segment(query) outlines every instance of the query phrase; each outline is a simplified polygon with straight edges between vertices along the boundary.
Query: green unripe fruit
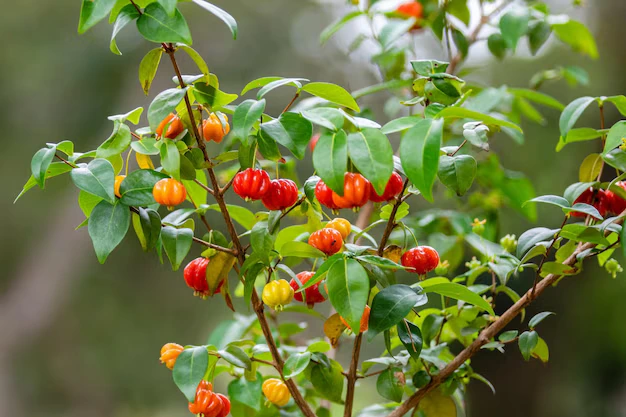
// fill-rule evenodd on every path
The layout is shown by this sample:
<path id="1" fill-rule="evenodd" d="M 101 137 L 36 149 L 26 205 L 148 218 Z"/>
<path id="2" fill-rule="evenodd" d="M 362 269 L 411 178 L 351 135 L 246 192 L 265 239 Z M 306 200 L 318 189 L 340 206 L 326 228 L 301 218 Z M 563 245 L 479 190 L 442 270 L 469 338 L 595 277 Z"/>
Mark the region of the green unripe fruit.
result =
<path id="1" fill-rule="evenodd" d="M 518 241 L 516 240 L 516 236 L 512 234 L 507 234 L 507 235 L 500 239 L 500 244 L 504 249 L 506 252 L 510 253 L 514 253 L 517 247 Z"/>
<path id="2" fill-rule="evenodd" d="M 423 387 L 427 385 L 431 380 L 430 376 L 426 371 L 422 370 L 416 373 L 413 377 L 413 383 L 414 387 L 418 389 Z"/>
<path id="3" fill-rule="evenodd" d="M 469 269 L 471 270 L 479 268 L 483 265 L 482 264 L 476 257 L 472 257 L 471 261 L 465 263 L 465 266 Z"/>
<path id="4" fill-rule="evenodd" d="M 449 271 L 449 262 L 446 260 L 442 261 L 444 262 L 440 262 L 438 266 L 436 267 L 435 272 L 437 275 L 442 276 L 447 275 Z"/>
<path id="5" fill-rule="evenodd" d="M 616 278 L 617 273 L 619 273 L 623 272 L 623 269 L 619 263 L 615 259 L 611 258 L 605 264 L 605 270 L 614 278 Z"/>

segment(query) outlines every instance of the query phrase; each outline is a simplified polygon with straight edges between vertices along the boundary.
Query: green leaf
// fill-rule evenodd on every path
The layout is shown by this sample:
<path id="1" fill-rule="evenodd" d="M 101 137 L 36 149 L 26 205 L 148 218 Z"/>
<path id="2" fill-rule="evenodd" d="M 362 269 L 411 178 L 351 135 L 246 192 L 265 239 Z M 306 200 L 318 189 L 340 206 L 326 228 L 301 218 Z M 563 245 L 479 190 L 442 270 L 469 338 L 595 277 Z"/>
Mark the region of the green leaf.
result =
<path id="1" fill-rule="evenodd" d="M 622 120 L 613 125 L 609 131 L 605 144 L 603 152 L 604 156 L 605 155 L 612 150 L 617 147 L 623 144 L 626 140 L 626 121 Z"/>
<path id="2" fill-rule="evenodd" d="M 539 21 L 530 25 L 528 32 L 528 41 L 530 49 L 532 55 L 536 55 L 540 49 L 545 43 L 548 40 L 552 30 L 551 26 L 547 23 L 543 21 Z"/>
<path id="3" fill-rule="evenodd" d="M 528 361 L 534 348 L 537 346 L 538 340 L 538 336 L 537 332 L 533 331 L 527 331 L 523 333 L 519 336 L 518 344 L 520 351 L 525 360 Z"/>
<path id="4" fill-rule="evenodd" d="M 544 241 L 553 239 L 555 234 L 560 230 L 558 229 L 549 229 L 542 227 L 526 230 L 518 239 L 517 256 L 520 259 L 531 249 L 538 243 Z"/>
<path id="5" fill-rule="evenodd" d="M 564 208 L 562 209 L 566 214 L 574 212 L 579 212 L 587 214 L 599 220 L 603 220 L 603 217 L 595 207 L 588 204 L 582 203 L 576 203 L 570 208 Z"/>
<path id="6" fill-rule="evenodd" d="M 452 29 L 451 33 L 453 41 L 462 57 L 466 57 L 469 51 L 469 43 L 465 35 L 460 31 L 456 29 Z"/>
<path id="7" fill-rule="evenodd" d="M 379 195 L 383 194 L 386 186 L 393 171 L 393 150 L 388 138 L 378 129 L 367 128 L 360 131 L 349 134 L 347 138 L 348 150 L 351 160 L 357 168 L 372 184 Z"/>
<path id="8" fill-rule="evenodd" d="M 178 0 L 157 0 L 163 7 L 170 16 L 172 16 L 175 12 Z"/>
<path id="9" fill-rule="evenodd" d="M 392 120 L 386 124 L 382 127 L 381 132 L 385 134 L 389 134 L 403 131 L 412 128 L 422 120 L 424 120 L 420 117 L 414 116 L 408 116 L 406 117 L 401 117 L 397 119 Z"/>
<path id="10" fill-rule="evenodd" d="M 208 78 L 210 74 L 208 66 L 205 61 L 202 57 L 197 51 L 190 47 L 185 45 L 180 45 L 178 49 L 185 51 L 194 62 L 203 74 Z"/>
<path id="11" fill-rule="evenodd" d="M 591 97 L 581 97 L 568 104 L 561 114 L 559 124 L 561 136 L 564 138 L 567 138 L 569 132 L 574 126 L 579 118 L 585 110 L 591 103 L 595 101 L 595 98 Z"/>
<path id="12" fill-rule="evenodd" d="M 420 298 L 414 289 L 406 285 L 399 284 L 387 287 L 383 289 L 375 295 L 372 302 L 369 323 L 368 339 L 371 340 L 378 334 L 395 326 L 404 319 L 418 302 Z"/>
<path id="13" fill-rule="evenodd" d="M 143 112 L 143 107 L 138 107 L 128 112 L 123 114 L 113 115 L 108 117 L 107 119 L 115 122 L 124 123 L 127 121 L 129 121 L 134 124 L 137 125 Z"/>
<path id="14" fill-rule="evenodd" d="M 254 125 L 260 118 L 265 108 L 266 103 L 265 99 L 257 101 L 256 100 L 248 99 L 239 104 L 234 111 L 233 120 L 233 129 L 231 135 L 233 138 L 246 143 L 249 134 Z"/>
<path id="15" fill-rule="evenodd" d="M 618 96 L 604 97 L 603 100 L 604 102 L 608 102 L 612 103 L 623 116 L 626 116 L 626 96 L 622 95 L 616 95 Z"/>
<path id="16" fill-rule="evenodd" d="M 436 118 L 442 118 L 446 119 L 451 118 L 468 118 L 480 121 L 487 125 L 492 125 L 506 127 L 522 132 L 522 129 L 517 125 L 508 121 L 500 119 L 465 108 L 459 107 L 447 107 L 437 114 Z"/>
<path id="17" fill-rule="evenodd" d="M 329 187 L 340 195 L 343 195 L 344 181 L 344 176 L 347 171 L 348 151 L 348 146 L 347 137 L 345 131 L 341 130 L 335 132 L 325 132 L 320 136 L 313 152 L 313 165 L 317 173 Z"/>
<path id="18" fill-rule="evenodd" d="M 263 376 L 257 372 L 253 380 L 249 380 L 243 377 L 233 380 L 228 386 L 228 397 L 233 401 L 247 406 L 257 411 L 261 410 L 262 386 L 263 380 Z"/>
<path id="19" fill-rule="evenodd" d="M 266 123 L 262 123 L 260 127 L 262 134 L 274 140 L 291 151 L 294 156 L 299 159 L 303 159 L 309 142 L 312 135 L 312 124 L 306 119 L 299 114 L 288 112 L 282 114 L 279 118 Z"/>
<path id="20" fill-rule="evenodd" d="M 152 192 L 155 184 L 160 180 L 169 177 L 163 173 L 151 170 L 135 170 L 128 175 L 121 184 L 120 187 L 121 202 L 129 206 L 133 206 L 137 207 L 142 206 L 148 206 L 156 203 L 155 202 Z"/>
<path id="21" fill-rule="evenodd" d="M 503 37 L 500 33 L 493 33 L 488 37 L 487 42 L 488 48 L 491 53 L 498 59 L 502 59 L 506 56 L 507 48 L 507 43 Z"/>
<path id="22" fill-rule="evenodd" d="M 247 230 L 251 230 L 254 225 L 256 224 L 257 220 L 256 216 L 249 210 L 243 207 L 234 205 L 227 205 L 226 206 L 231 217 L 242 226 Z M 217 211 L 221 211 L 220 207 L 216 204 L 214 205 L 208 206 L 209 209 Z"/>
<path id="23" fill-rule="evenodd" d="M 144 251 L 149 251 L 155 247 L 159 240 L 161 232 L 161 219 L 158 213 L 151 209 L 145 209 L 140 207 L 138 208 L 139 214 L 133 213 L 132 219 L 134 228 Z"/>
<path id="24" fill-rule="evenodd" d="M 140 15 L 139 11 L 132 4 L 128 4 L 121 9 L 115 21 L 112 32 L 110 43 L 110 49 L 113 53 L 118 55 L 122 55 L 122 54 L 118 47 L 115 39 L 117 35 L 126 25 L 139 17 Z"/>
<path id="25" fill-rule="evenodd" d="M 519 88 L 508 88 L 507 91 L 514 95 L 534 102 L 540 104 L 557 109 L 563 111 L 565 107 L 559 101 L 548 95 L 535 90 Z"/>
<path id="26" fill-rule="evenodd" d="M 322 82 L 313 82 L 303 86 L 302 90 L 333 103 L 346 107 L 360 113 L 360 108 L 350 93 L 343 88 L 335 84 Z"/>
<path id="27" fill-rule="evenodd" d="M 600 173 L 602 169 L 603 165 L 603 160 L 601 155 L 594 153 L 587 155 L 581 164 L 579 171 L 579 182 L 594 182 Z"/>
<path id="28" fill-rule="evenodd" d="M 106 260 L 109 254 L 116 248 L 126 235 L 130 225 L 130 211 L 127 205 L 119 203 L 113 205 L 108 202 L 103 200 L 92 210 L 88 223 L 88 231 L 91 238 L 99 262 L 103 264 Z"/>
<path id="29" fill-rule="evenodd" d="M 344 126 L 345 118 L 345 114 L 339 109 L 327 107 L 318 107 L 301 112 L 302 116 L 314 124 L 321 126 L 332 131 L 338 131 Z"/>
<path id="30" fill-rule="evenodd" d="M 564 23 L 558 23 L 552 24 L 552 29 L 558 38 L 565 43 L 571 46 L 573 50 L 580 53 L 588 56 L 593 59 L 597 59 L 599 55 L 596 43 L 593 36 L 587 27 L 582 23 L 572 20 L 570 20 Z"/>
<path id="31" fill-rule="evenodd" d="M 157 142 L 155 138 L 143 138 L 143 139 L 136 141 L 131 142 L 131 148 L 136 152 L 140 154 L 147 155 L 158 155 L 160 152 L 156 146 Z"/>
<path id="32" fill-rule="evenodd" d="M 378 40 L 381 45 L 384 49 L 388 49 L 394 42 L 407 33 L 414 27 L 416 19 L 412 18 L 407 19 L 397 20 L 390 20 L 383 26 L 378 35 Z"/>
<path id="33" fill-rule="evenodd" d="M 285 362 L 283 370 L 284 376 L 287 379 L 293 378 L 301 373 L 306 369 L 310 362 L 311 358 L 311 350 L 306 352 L 292 354 Z"/>
<path id="34" fill-rule="evenodd" d="M 172 88 L 161 92 L 155 98 L 150 105 L 148 111 L 148 121 L 153 132 L 155 132 L 157 127 L 170 113 L 174 112 L 179 103 L 181 102 L 187 93 L 187 88 L 184 89 Z"/>
<path id="35" fill-rule="evenodd" d="M 243 95 L 252 90 L 258 88 L 260 88 L 270 83 L 284 78 L 282 77 L 275 76 L 272 76 L 268 77 L 262 77 L 254 80 L 248 83 L 243 89 L 240 94 L 243 96 Z"/>
<path id="36" fill-rule="evenodd" d="M 443 120 L 439 119 L 425 119 L 407 131 L 402 140 L 400 147 L 400 156 L 403 169 L 410 180 L 428 201 L 433 201 L 432 188 L 437 174 L 443 131 Z"/>
<path id="37" fill-rule="evenodd" d="M 397 373 L 401 375 L 402 371 L 400 368 L 388 368 L 381 373 L 377 378 L 376 385 L 377 392 L 384 398 L 393 402 L 401 402 L 404 391 L 404 384 L 396 376 Z"/>
<path id="38" fill-rule="evenodd" d="M 564 148 L 567 144 L 576 142 L 587 141 L 599 138 L 602 136 L 602 133 L 595 129 L 583 127 L 584 128 L 574 128 L 569 130 L 566 138 L 561 136 L 558 143 L 556 147 L 556 151 L 558 152 Z"/>
<path id="39" fill-rule="evenodd" d="M 181 352 L 176 361 L 173 371 L 172 376 L 175 383 L 180 390 L 185 396 L 189 402 L 194 402 L 197 388 L 199 384 L 205 375 L 209 364 L 209 355 L 206 347 L 202 346 L 187 348 Z"/>
<path id="40" fill-rule="evenodd" d="M 94 159 L 87 165 L 83 164 L 71 171 L 70 175 L 75 185 L 80 189 L 100 197 L 112 203 L 116 200 L 114 192 L 115 171 L 111 163 L 105 159 Z"/>
<path id="41" fill-rule="evenodd" d="M 568 186 L 564 193 L 564 196 L 570 203 L 571 206 L 575 200 L 586 190 L 595 185 L 595 177 L 593 182 L 580 182 L 572 184 Z"/>
<path id="42" fill-rule="evenodd" d="M 621 148 L 617 148 L 603 155 L 602 155 L 605 162 L 611 166 L 618 169 L 622 171 L 626 169 L 626 152 L 620 149 Z"/>
<path id="43" fill-rule="evenodd" d="M 78 28 L 78 32 L 82 34 L 106 17 L 113 8 L 117 0 L 83 0 L 81 8 Z"/>
<path id="44" fill-rule="evenodd" d="M 546 318 L 551 315 L 552 315 L 556 314 L 552 312 L 542 312 L 537 314 L 529 320 L 528 327 L 532 330 L 542 321 Z"/>
<path id="45" fill-rule="evenodd" d="M 53 160 L 57 150 L 56 146 L 53 146 L 49 148 L 43 148 L 36 152 L 31 161 L 31 169 L 32 175 L 39 187 L 43 189 L 45 185 L 45 181 L 48 170 Z"/>
<path id="46" fill-rule="evenodd" d="M 464 286 L 456 283 L 442 283 L 426 286 L 424 281 L 422 284 L 424 293 L 436 293 L 451 298 L 469 303 L 478 307 L 488 312 L 492 315 L 495 315 L 494 311 L 487 301 L 486 301 L 481 297 Z"/>
<path id="47" fill-rule="evenodd" d="M 396 263 L 389 259 L 373 255 L 362 255 L 355 258 L 355 259 L 378 267 L 384 269 L 405 269 L 405 267 Z"/>
<path id="48" fill-rule="evenodd" d="M 257 137 L 258 150 L 264 158 L 275 162 L 280 160 L 283 158 L 276 141 L 272 138 L 265 134 L 263 130 L 259 130 Z"/>
<path id="49" fill-rule="evenodd" d="M 116 122 L 114 129 L 110 137 L 97 148 L 96 153 L 96 158 L 110 158 L 120 154 L 126 150 L 130 146 L 131 140 L 131 132 L 129 127 L 122 123 Z"/>
<path id="50" fill-rule="evenodd" d="M 154 2 L 147 6 L 137 21 L 137 29 L 144 38 L 149 41 L 159 43 L 183 43 L 188 45 L 192 45 L 192 39 L 190 31 L 186 21 L 180 11 L 176 10 L 172 17 L 167 12 L 160 3 Z"/>
<path id="51" fill-rule="evenodd" d="M 223 92 L 219 89 L 219 85 L 217 77 L 210 73 L 208 83 L 201 81 L 196 82 L 194 85 L 194 94 L 197 101 L 202 104 L 209 107 L 211 109 L 219 109 L 233 102 L 238 96 L 235 94 L 231 94 Z"/>
<path id="52" fill-rule="evenodd" d="M 46 179 L 54 177 L 70 171 L 72 170 L 72 167 L 62 162 L 51 163 L 45 174 Z M 14 203 L 25 193 L 32 188 L 37 185 L 37 181 L 31 174 L 31 176 L 24 186 L 22 190 L 19 194 L 14 201 Z"/>
<path id="53" fill-rule="evenodd" d="M 250 359 L 243 349 L 233 344 L 229 344 L 225 349 L 218 352 L 220 354 L 221 358 L 234 365 L 237 367 L 245 369 L 249 371 L 252 369 L 252 363 Z"/>
<path id="54" fill-rule="evenodd" d="M 405 319 L 397 325 L 397 332 L 400 340 L 407 350 L 410 356 L 415 360 L 419 360 L 423 345 L 423 340 L 420 328 L 408 320 Z"/>
<path id="55" fill-rule="evenodd" d="M 288 85 L 295 87 L 299 92 L 302 87 L 301 81 L 308 81 L 307 79 L 297 78 L 282 78 L 282 77 L 274 81 L 268 83 L 260 89 L 257 93 L 257 99 L 259 100 L 267 94 L 275 89 L 279 88 L 279 87 Z"/>
<path id="56" fill-rule="evenodd" d="M 162 227 L 161 236 L 164 249 L 174 271 L 178 270 L 181 264 L 191 248 L 193 240 L 193 231 L 187 228 L 179 229 L 170 226 Z"/>
<path id="57" fill-rule="evenodd" d="M 328 258 L 317 270 L 314 276 L 309 279 L 297 292 L 301 292 L 310 287 L 321 281 L 325 278 L 328 273 L 330 269 L 335 263 L 339 261 L 343 261 L 343 254 L 339 253 Z"/>
<path id="58" fill-rule="evenodd" d="M 499 25 L 503 39 L 504 39 L 510 49 L 515 52 L 519 39 L 527 33 L 530 16 L 526 7 L 518 7 L 500 17 Z"/>
<path id="59" fill-rule="evenodd" d="M 320 42 L 323 44 L 327 42 L 334 34 L 346 25 L 350 21 L 357 17 L 365 14 L 363 11 L 357 10 L 343 16 L 342 18 L 335 22 L 334 22 L 323 30 L 320 36 Z"/>
<path id="60" fill-rule="evenodd" d="M 328 272 L 327 283 L 329 297 L 332 305 L 340 315 L 350 326 L 355 334 L 359 333 L 361 317 L 362 318 L 369 295 L 370 287 L 369 279 L 367 273 L 361 264 L 354 259 L 344 258 L 343 260 L 333 263 Z"/>
<path id="61" fill-rule="evenodd" d="M 160 153 L 161 163 L 165 171 L 175 179 L 180 180 L 180 174 L 181 158 L 180 153 L 176 144 L 173 140 L 163 138 L 162 142 L 163 142 L 160 148 Z"/>
<path id="62" fill-rule="evenodd" d="M 238 26 L 236 21 L 230 14 L 218 7 L 206 1 L 202 0 L 193 0 L 193 2 L 211 13 L 223 21 L 228 27 L 232 33 L 233 39 L 237 39 L 238 30 Z"/>
<path id="63" fill-rule="evenodd" d="M 264 221 L 263 222 L 259 222 L 254 225 L 251 231 L 250 237 L 250 241 L 253 252 L 257 257 L 267 265 L 269 264 L 270 254 L 274 246 L 274 241 L 268 229 L 268 223 Z"/>
<path id="64" fill-rule="evenodd" d="M 549 195 L 545 195 L 543 196 L 539 196 L 528 201 L 531 202 L 544 203 L 557 206 L 563 208 L 569 208 L 571 203 L 564 198 L 559 196 Z"/>
<path id="65" fill-rule="evenodd" d="M 151 50 L 144 56 L 140 64 L 139 69 L 139 80 L 143 90 L 146 95 L 148 95 L 151 86 L 154 79 L 156 75 L 163 52 L 162 48 L 159 47 Z"/>
<path id="66" fill-rule="evenodd" d="M 334 360 L 330 360 L 330 366 L 327 366 L 321 363 L 319 364 L 314 364 L 309 368 L 310 376 L 310 380 L 317 393 L 323 397 L 338 403 L 343 403 L 342 396 L 344 381 L 343 370 L 340 364 Z"/>
<path id="67" fill-rule="evenodd" d="M 286 244 L 284 244 L 280 250 L 280 255 L 283 257 L 289 257 L 312 258 L 322 258 L 325 256 L 324 253 L 304 242 L 293 241 Z"/>
<path id="68" fill-rule="evenodd" d="M 475 159 L 469 155 L 460 155 L 452 157 L 445 155 L 440 157 L 438 173 L 438 177 L 444 185 L 453 191 L 459 196 L 463 195 L 471 186 L 477 173 L 477 164 Z"/>

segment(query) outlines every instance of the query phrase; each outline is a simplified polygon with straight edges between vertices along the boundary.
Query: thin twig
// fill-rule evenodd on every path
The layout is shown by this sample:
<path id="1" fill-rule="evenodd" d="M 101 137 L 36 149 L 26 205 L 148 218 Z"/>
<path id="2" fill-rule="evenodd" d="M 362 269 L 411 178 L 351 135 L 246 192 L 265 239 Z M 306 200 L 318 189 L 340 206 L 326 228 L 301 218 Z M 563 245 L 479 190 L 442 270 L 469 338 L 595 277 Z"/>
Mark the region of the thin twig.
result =
<path id="1" fill-rule="evenodd" d="M 300 96 L 300 92 L 298 90 L 292 99 L 283 110 L 281 113 L 281 115 L 289 110 L 294 103 L 298 98 Z"/>
<path id="2" fill-rule="evenodd" d="M 407 178 L 404 183 L 402 191 L 397 197 L 393 207 L 388 221 L 385 229 L 382 236 L 378 249 L 378 256 L 383 256 L 384 250 L 388 240 L 396 224 L 395 221 L 395 217 L 399 208 L 403 201 L 403 195 L 408 187 L 409 183 L 409 179 Z"/>
<path id="3" fill-rule="evenodd" d="M 194 179 L 194 182 L 209 193 L 209 194 L 214 195 L 214 193 L 213 189 L 204 184 L 200 181 L 198 179 Z"/>
<path id="4" fill-rule="evenodd" d="M 532 289 L 532 295 L 534 296 L 537 283 L 539 279 L 542 268 L 546 260 L 549 255 L 549 253 L 558 239 L 562 230 L 566 223 L 569 217 L 570 216 L 566 215 L 561 225 L 559 230 L 554 237 L 550 245 L 546 251 L 540 262 L 539 266 L 536 272 L 534 281 Z"/>

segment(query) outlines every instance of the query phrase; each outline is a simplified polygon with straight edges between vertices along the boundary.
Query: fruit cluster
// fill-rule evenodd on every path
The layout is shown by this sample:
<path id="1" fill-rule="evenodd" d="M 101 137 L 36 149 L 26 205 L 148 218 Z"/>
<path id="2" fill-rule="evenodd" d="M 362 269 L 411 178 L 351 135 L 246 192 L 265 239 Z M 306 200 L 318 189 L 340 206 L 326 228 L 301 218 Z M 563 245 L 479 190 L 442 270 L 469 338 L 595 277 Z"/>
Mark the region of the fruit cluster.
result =
<path id="1" fill-rule="evenodd" d="M 596 208 L 602 217 L 604 217 L 608 214 L 618 215 L 626 209 L 626 200 L 609 190 L 587 188 L 573 203 L 582 203 L 590 205 Z M 580 212 L 573 212 L 570 214 L 574 217 L 586 217 L 587 214 Z M 625 190 L 626 190 L 626 181 L 621 181 L 614 184 L 617 186 Z"/>
<path id="2" fill-rule="evenodd" d="M 298 188 L 294 181 L 287 179 L 279 179 L 271 180 L 267 172 L 261 169 L 249 168 L 236 174 L 233 183 L 233 188 L 236 194 L 247 201 L 260 199 L 264 205 L 268 210 L 284 210 L 292 206 L 297 202 L 299 193 Z"/>
<path id="3" fill-rule="evenodd" d="M 377 194 L 372 185 L 367 179 L 360 174 L 356 173 L 346 173 L 344 177 L 344 188 L 341 196 L 328 187 L 326 183 L 322 180 L 318 182 L 315 188 L 315 196 L 322 205 L 332 210 L 347 209 L 357 209 L 365 205 L 368 201 L 377 202 L 382 202 L 391 200 L 397 196 L 402 192 L 404 187 L 402 178 L 398 173 L 393 172 L 388 182 L 382 195 Z"/>
<path id="4" fill-rule="evenodd" d="M 190 412 L 196 415 L 200 415 L 204 417 L 225 417 L 230 413 L 231 405 L 230 400 L 222 394 L 213 392 L 213 387 L 211 383 L 203 379 L 197 387 L 194 402 L 189 402 L 188 407 Z M 184 349 L 181 345 L 174 343 L 167 343 L 161 349 L 161 354 L 160 359 L 161 363 L 165 364 L 168 369 L 173 370 L 177 359 Z"/>
<path id="5" fill-rule="evenodd" d="M 209 381 L 202 380 L 198 386 L 196 392 L 195 401 L 189 403 L 188 407 L 190 412 L 196 415 L 200 415 L 203 417 L 226 417 L 230 413 L 231 405 L 230 400 L 223 394 L 213 392 L 213 386 Z"/>

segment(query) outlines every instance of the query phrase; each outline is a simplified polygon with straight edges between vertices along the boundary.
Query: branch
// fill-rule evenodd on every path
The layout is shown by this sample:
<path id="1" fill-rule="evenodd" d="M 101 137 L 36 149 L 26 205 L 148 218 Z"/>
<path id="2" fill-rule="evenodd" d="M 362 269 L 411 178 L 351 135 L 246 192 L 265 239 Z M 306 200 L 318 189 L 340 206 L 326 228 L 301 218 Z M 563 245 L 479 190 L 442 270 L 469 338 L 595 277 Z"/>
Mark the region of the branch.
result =
<path id="1" fill-rule="evenodd" d="M 560 279 L 561 275 L 549 274 L 537 284 L 533 295 L 533 288 L 529 289 L 516 303 L 507 310 L 495 321 L 488 327 L 481 332 L 476 340 L 468 347 L 462 351 L 444 368 L 436 375 L 434 375 L 430 383 L 415 393 L 399 407 L 386 416 L 389 417 L 402 417 L 412 409 L 418 406 L 420 402 L 427 394 L 435 389 L 440 385 L 462 365 L 475 354 L 494 337 L 509 323 L 550 286 Z M 576 263 L 578 254 L 596 246 L 596 244 L 588 243 L 578 247 L 562 264 L 570 266 Z"/>
<path id="2" fill-rule="evenodd" d="M 199 147 L 203 153 L 204 159 L 208 164 L 207 170 L 213 189 L 216 190 L 213 194 L 216 201 L 224 218 L 225 223 L 234 245 L 239 264 L 242 265 L 245 261 L 245 252 L 242 245 L 227 207 L 216 176 L 210 161 L 203 138 L 199 133 L 188 94 L 185 94 L 184 99 L 193 129 L 193 133 Z M 253 289 L 252 297 L 251 301 L 278 372 L 286 384 L 294 400 L 302 412 L 307 417 L 316 417 L 315 414 L 300 392 L 295 382 L 291 379 L 285 379 L 283 373 L 284 362 L 279 352 L 264 312 L 264 305 L 259 298 L 257 291 Z M 163 48 L 170 58 L 181 88 L 186 87 L 176 60 L 174 46 L 163 44 Z"/>
<path id="3" fill-rule="evenodd" d="M 478 41 L 478 37 L 481 31 L 485 25 L 489 23 L 492 17 L 498 13 L 510 3 L 506 0 L 498 6 L 491 12 L 487 14 L 482 14 L 480 21 L 474 30 L 470 34 L 467 39 L 468 43 L 468 48 Z M 461 64 L 464 58 L 460 50 L 452 59 L 448 68 L 447 71 L 450 74 L 454 74 L 459 64 Z"/>
<path id="4" fill-rule="evenodd" d="M 378 249 L 378 256 L 382 256 L 387 242 L 395 226 L 395 217 L 399 208 L 403 201 L 403 196 L 409 184 L 409 179 L 407 178 L 404 183 L 402 191 L 397 197 L 393 207 L 386 227 L 383 233 Z"/>
<path id="5" fill-rule="evenodd" d="M 356 336 L 352 352 L 352 357 L 347 377 L 347 389 L 345 405 L 344 412 L 344 417 L 352 417 L 352 413 L 354 400 L 355 386 L 357 379 L 357 372 L 363 333 L 360 333 Z"/>
<path id="6" fill-rule="evenodd" d="M 298 98 L 300 96 L 300 92 L 298 91 L 292 99 L 283 110 L 281 113 L 281 115 L 289 110 L 290 108 L 293 104 Z"/>

